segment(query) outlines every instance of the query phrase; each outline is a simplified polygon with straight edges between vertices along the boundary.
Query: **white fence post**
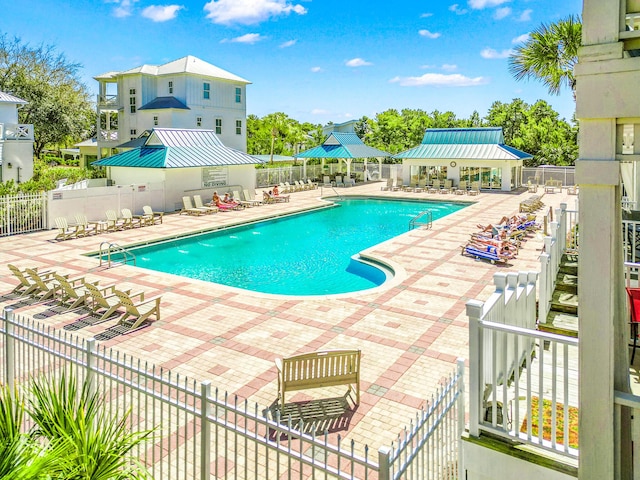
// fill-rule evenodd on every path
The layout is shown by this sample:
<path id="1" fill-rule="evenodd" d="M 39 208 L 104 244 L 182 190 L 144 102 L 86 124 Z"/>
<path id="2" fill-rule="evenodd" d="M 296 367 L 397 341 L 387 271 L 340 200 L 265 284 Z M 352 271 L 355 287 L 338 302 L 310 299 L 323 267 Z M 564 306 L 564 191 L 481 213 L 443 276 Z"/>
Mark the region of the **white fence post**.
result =
<path id="1" fill-rule="evenodd" d="M 13 308 L 4 308 L 5 334 L 5 376 L 6 374 L 5 382 L 12 393 L 14 389 L 15 369 L 15 362 L 14 347 L 15 345 L 13 336 L 14 330 L 13 319 L 14 321 L 14 315 Z"/>
<path id="2" fill-rule="evenodd" d="M 387 446 L 379 447 L 378 454 L 379 473 L 378 480 L 391 480 L 391 467 L 390 462 L 391 448 Z"/>
<path id="3" fill-rule="evenodd" d="M 457 366 L 458 385 L 457 387 L 459 394 L 457 405 L 457 421 L 458 427 L 457 431 L 458 445 L 458 465 L 457 470 L 458 474 L 458 478 L 462 478 L 462 473 L 464 470 L 461 442 L 462 435 L 465 429 L 465 390 L 464 383 L 465 379 L 464 374 L 465 366 L 465 362 L 464 358 L 458 358 L 456 362 Z"/>
<path id="4" fill-rule="evenodd" d="M 201 382 L 201 390 L 200 399 L 201 403 L 200 416 L 200 434 L 201 438 L 200 455 L 200 476 L 201 480 L 210 480 L 210 466 L 211 462 L 210 458 L 211 438 L 211 425 L 208 418 L 210 411 L 209 399 L 211 392 L 211 381 Z"/>
<path id="5" fill-rule="evenodd" d="M 470 362 L 470 369 L 469 388 L 470 392 L 469 433 L 475 437 L 479 436 L 479 426 L 480 398 L 482 394 L 480 388 L 480 376 L 483 369 L 483 354 L 481 351 L 483 343 L 482 334 L 479 324 L 482 314 L 484 303 L 476 300 L 469 300 L 466 304 L 466 313 L 469 318 L 469 358 L 474 360 Z"/>

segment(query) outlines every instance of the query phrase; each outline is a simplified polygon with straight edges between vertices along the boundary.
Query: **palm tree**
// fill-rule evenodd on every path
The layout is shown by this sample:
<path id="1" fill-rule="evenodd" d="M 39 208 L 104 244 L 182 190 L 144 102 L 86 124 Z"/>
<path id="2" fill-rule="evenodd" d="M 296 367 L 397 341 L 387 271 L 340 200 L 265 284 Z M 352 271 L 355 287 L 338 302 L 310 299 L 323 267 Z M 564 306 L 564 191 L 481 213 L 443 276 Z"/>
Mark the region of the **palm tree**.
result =
<path id="1" fill-rule="evenodd" d="M 269 122 L 271 129 L 271 137 L 270 160 L 270 164 L 273 164 L 273 158 L 275 142 L 276 139 L 279 135 L 288 133 L 289 125 L 287 115 L 281 112 L 277 112 L 269 115 Z"/>
<path id="2" fill-rule="evenodd" d="M 514 52 L 509 58 L 509 69 L 513 76 L 518 80 L 534 78 L 542 81 L 548 88 L 550 93 L 558 95 L 564 85 L 571 88 L 575 98 L 575 87 L 576 81 L 572 70 L 578 59 L 578 49 L 581 44 L 582 25 L 579 16 L 570 16 L 550 25 L 543 24 L 531 33 L 527 41 L 515 48 Z"/>

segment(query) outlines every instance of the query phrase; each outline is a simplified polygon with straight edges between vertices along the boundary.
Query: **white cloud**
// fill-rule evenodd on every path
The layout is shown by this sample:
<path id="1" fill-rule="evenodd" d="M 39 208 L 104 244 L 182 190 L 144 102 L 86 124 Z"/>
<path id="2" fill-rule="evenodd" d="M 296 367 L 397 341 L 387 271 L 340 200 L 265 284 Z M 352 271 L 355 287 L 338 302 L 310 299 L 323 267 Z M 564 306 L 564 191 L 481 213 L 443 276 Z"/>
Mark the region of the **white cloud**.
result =
<path id="1" fill-rule="evenodd" d="M 349 60 L 344 64 L 349 67 L 353 67 L 368 66 L 373 65 L 372 63 L 364 60 L 365 59 L 359 58 L 354 58 L 350 60 Z"/>
<path id="2" fill-rule="evenodd" d="M 391 83 L 397 83 L 401 86 L 413 87 L 426 86 L 435 86 L 462 87 L 482 85 L 488 83 L 488 79 L 484 77 L 478 77 L 472 78 L 459 74 L 439 74 L 430 73 L 417 77 L 395 77 L 388 81 Z"/>
<path id="3" fill-rule="evenodd" d="M 279 48 L 287 48 L 292 46 L 296 44 L 297 42 L 297 40 L 290 40 L 280 44 Z"/>
<path id="4" fill-rule="evenodd" d="M 212 0 L 205 4 L 204 9 L 207 13 L 206 18 L 211 19 L 213 23 L 220 24 L 241 24 L 248 25 L 261 23 L 271 18 L 288 15 L 292 12 L 301 15 L 307 14 L 307 10 L 300 4 L 295 5 L 287 0 Z"/>
<path id="5" fill-rule="evenodd" d="M 509 2 L 511 0 L 468 0 L 468 5 L 473 9 L 482 9 L 486 8 L 495 7 Z"/>
<path id="6" fill-rule="evenodd" d="M 501 59 L 508 58 L 514 51 L 510 49 L 501 50 L 500 52 L 494 49 L 487 47 L 481 51 L 481 56 L 486 59 Z"/>
<path id="7" fill-rule="evenodd" d="M 449 71 L 453 71 L 457 69 L 457 65 L 453 64 L 443 64 L 441 67 L 442 70 Z"/>
<path id="8" fill-rule="evenodd" d="M 530 36 L 530 34 L 528 33 L 526 33 L 512 39 L 512 43 L 514 44 L 518 44 L 523 43 L 529 40 Z"/>
<path id="9" fill-rule="evenodd" d="M 311 72 L 316 73 L 322 72 L 323 70 L 322 68 L 318 66 L 315 66 L 311 68 Z"/>
<path id="10" fill-rule="evenodd" d="M 112 2 L 117 4 L 113 11 L 114 16 L 121 18 L 127 17 L 131 15 L 133 8 L 133 4 L 139 0 L 116 0 Z"/>
<path id="11" fill-rule="evenodd" d="M 512 13 L 512 9 L 509 7 L 503 7 L 496 9 L 494 13 L 494 17 L 495 19 L 500 20 L 507 17 Z"/>
<path id="12" fill-rule="evenodd" d="M 174 19 L 177 15 L 178 11 L 184 8 L 184 6 L 177 5 L 173 5 L 159 6 L 153 5 L 145 8 L 142 12 L 142 16 L 146 18 L 150 19 L 155 22 L 162 22 Z"/>
<path id="13" fill-rule="evenodd" d="M 420 15 L 420 18 L 427 18 L 433 16 L 433 13 L 424 13 Z"/>
<path id="14" fill-rule="evenodd" d="M 329 111 L 322 109 L 315 109 L 311 110 L 311 112 L 312 115 L 325 115 L 330 113 Z"/>
<path id="15" fill-rule="evenodd" d="M 458 15 L 462 15 L 467 13 L 468 11 L 465 9 L 460 7 L 459 4 L 454 4 L 449 7 L 449 10 L 457 14 Z"/>
<path id="16" fill-rule="evenodd" d="M 435 33 L 431 32 L 428 30 L 423 29 L 418 32 L 421 36 L 432 39 L 434 39 L 438 38 L 442 35 L 439 33 Z"/>
<path id="17" fill-rule="evenodd" d="M 244 35 L 230 39 L 225 39 L 221 40 L 221 43 L 237 43 L 254 44 L 267 38 L 257 33 L 249 33 Z"/>
<path id="18" fill-rule="evenodd" d="M 521 22 L 531 21 L 531 14 L 533 10 L 531 9 L 527 9 L 522 12 L 522 13 L 518 18 L 517 20 Z"/>

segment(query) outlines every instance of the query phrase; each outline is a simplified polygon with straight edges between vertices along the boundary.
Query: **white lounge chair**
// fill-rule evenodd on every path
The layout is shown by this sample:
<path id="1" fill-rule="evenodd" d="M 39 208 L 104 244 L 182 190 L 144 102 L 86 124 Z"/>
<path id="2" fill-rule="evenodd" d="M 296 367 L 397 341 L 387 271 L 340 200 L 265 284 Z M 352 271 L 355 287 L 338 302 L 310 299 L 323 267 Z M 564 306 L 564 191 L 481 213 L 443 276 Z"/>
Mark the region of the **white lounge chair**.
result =
<path id="1" fill-rule="evenodd" d="M 219 209 L 217 207 L 213 206 L 207 206 L 203 204 L 202 200 L 200 195 L 194 195 L 194 200 L 195 208 L 200 210 L 204 210 L 206 214 L 207 213 L 217 213 Z"/>
<path id="2" fill-rule="evenodd" d="M 182 198 L 183 204 L 183 208 L 180 212 L 180 214 L 185 213 L 188 215 L 205 215 L 207 212 L 203 209 L 199 209 L 194 207 L 189 196 L 183 196 Z"/>

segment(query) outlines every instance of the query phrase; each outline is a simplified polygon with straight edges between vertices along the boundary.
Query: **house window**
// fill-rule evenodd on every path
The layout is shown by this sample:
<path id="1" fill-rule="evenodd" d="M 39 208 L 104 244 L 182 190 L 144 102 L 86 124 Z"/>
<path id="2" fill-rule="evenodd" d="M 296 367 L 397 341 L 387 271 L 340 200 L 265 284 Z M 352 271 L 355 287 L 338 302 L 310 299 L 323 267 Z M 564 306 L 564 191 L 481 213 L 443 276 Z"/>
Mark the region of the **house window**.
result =
<path id="1" fill-rule="evenodd" d="M 222 134 L 222 119 L 220 118 L 216 118 L 215 121 L 215 133 L 218 134 Z"/>
<path id="2" fill-rule="evenodd" d="M 136 90 L 135 88 L 131 88 L 130 91 L 130 95 L 134 95 L 136 94 Z"/>
<path id="3" fill-rule="evenodd" d="M 235 90 L 235 102 L 237 103 L 241 103 L 242 101 L 242 90 L 240 87 L 236 87 Z"/>
<path id="4" fill-rule="evenodd" d="M 196 125 L 197 127 L 201 127 L 202 125 L 202 117 L 196 117 Z"/>
<path id="5" fill-rule="evenodd" d="M 137 97 L 134 96 L 130 97 L 130 113 L 136 113 L 136 98 Z M 135 93 L 135 89 L 131 89 L 134 91 Z"/>
<path id="6" fill-rule="evenodd" d="M 236 133 L 237 135 L 241 135 L 242 133 L 242 121 L 240 120 L 236 120 Z"/>
<path id="7" fill-rule="evenodd" d="M 158 126 L 158 116 L 154 116 L 153 118 L 153 122 L 154 126 Z"/>
<path id="8" fill-rule="evenodd" d="M 137 134 L 137 130 L 135 129 L 131 129 L 130 131 L 130 135 L 135 136 Z"/>
<path id="9" fill-rule="evenodd" d="M 169 94 L 173 94 L 173 81 L 169 81 L 168 84 L 168 90 Z"/>
<path id="10" fill-rule="evenodd" d="M 210 97 L 210 84 L 208 83 L 203 83 L 203 98 L 205 99 L 209 99 Z"/>

